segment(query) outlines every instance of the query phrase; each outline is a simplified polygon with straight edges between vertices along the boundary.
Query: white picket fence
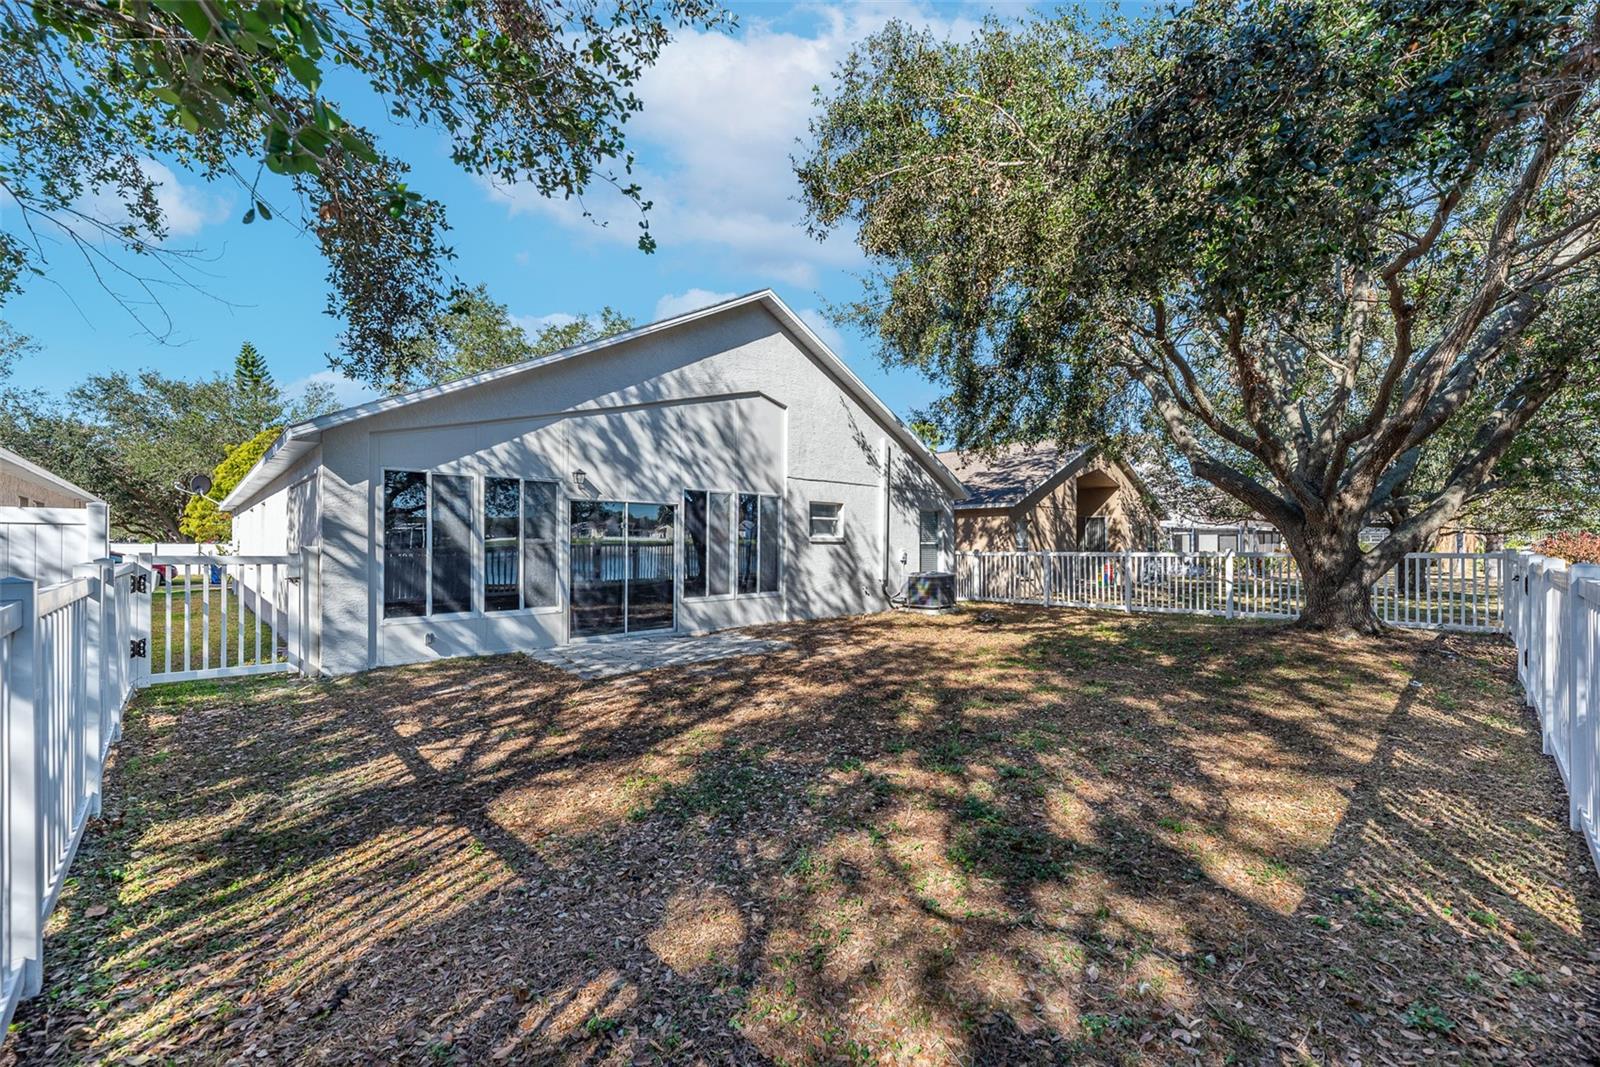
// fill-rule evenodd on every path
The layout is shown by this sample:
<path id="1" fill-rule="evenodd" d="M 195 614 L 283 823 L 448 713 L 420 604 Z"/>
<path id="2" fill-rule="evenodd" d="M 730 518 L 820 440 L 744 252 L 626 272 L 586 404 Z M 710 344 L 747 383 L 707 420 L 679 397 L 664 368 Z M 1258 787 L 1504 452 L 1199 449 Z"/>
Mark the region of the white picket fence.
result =
<path id="1" fill-rule="evenodd" d="M 150 569 L 152 582 L 146 616 L 141 620 L 151 639 L 150 655 L 144 662 L 150 683 L 229 677 L 297 670 L 308 658 L 304 643 L 309 633 L 300 621 L 308 616 L 303 600 L 307 587 L 298 581 L 302 565 L 297 557 L 190 554 L 141 557 Z"/>
<path id="2" fill-rule="evenodd" d="M 76 576 L 47 586 L 19 577 L 0 578 L 0 723 L 4 752 L 0 767 L 4 814 L 0 822 L 3 908 L 0 917 L 0 1033 L 9 1022 L 19 999 L 39 993 L 42 977 L 43 928 L 62 886 L 89 817 L 99 813 L 102 770 L 111 745 L 120 735 L 122 712 L 136 680 L 129 662 L 128 635 L 134 632 L 132 580 L 138 565 L 105 559 L 78 567 Z"/>
<path id="3" fill-rule="evenodd" d="M 1568 789 L 1570 827 L 1583 835 L 1597 870 L 1600 871 L 1600 564 L 1567 565 L 1563 560 L 1519 552 L 1510 560 L 1507 586 L 1509 630 L 1518 650 L 1518 674 L 1527 702 L 1539 717 L 1544 752 L 1552 757 Z"/>
<path id="4" fill-rule="evenodd" d="M 77 566 L 67 580 L 46 584 L 30 577 L 0 577 L 0 731 L 3 735 L 0 836 L 0 1036 L 20 1000 L 41 992 L 43 931 L 89 818 L 99 812 L 102 773 L 111 744 L 120 736 L 123 710 L 133 690 L 148 684 L 301 670 L 307 661 L 300 557 L 193 554 L 116 561 L 108 557 Z"/>
<path id="5" fill-rule="evenodd" d="M 1293 557 L 1279 553 L 1059 552 L 972 552 L 957 554 L 957 599 L 1148 612 L 1196 614 L 1233 618 L 1291 619 L 1300 613 L 1305 595 Z M 1373 608 L 1381 619 L 1398 626 L 1501 633 L 1505 628 L 1502 594 L 1506 554 L 1419 553 L 1409 555 L 1374 585 Z"/>

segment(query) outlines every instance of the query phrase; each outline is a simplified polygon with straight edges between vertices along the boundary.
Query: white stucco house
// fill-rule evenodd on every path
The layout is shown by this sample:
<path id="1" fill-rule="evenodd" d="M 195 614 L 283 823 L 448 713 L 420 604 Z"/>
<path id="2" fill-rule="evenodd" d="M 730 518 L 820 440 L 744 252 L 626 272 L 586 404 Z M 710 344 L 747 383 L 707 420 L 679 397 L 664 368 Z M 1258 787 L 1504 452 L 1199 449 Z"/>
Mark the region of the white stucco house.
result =
<path id="1" fill-rule="evenodd" d="M 885 608 L 911 572 L 952 569 L 952 506 L 967 494 L 958 480 L 773 292 L 761 291 L 518 365 L 367 403 L 289 427 L 226 500 L 241 554 L 303 553 L 310 667 L 329 675 L 428 659 L 870 612 Z"/>

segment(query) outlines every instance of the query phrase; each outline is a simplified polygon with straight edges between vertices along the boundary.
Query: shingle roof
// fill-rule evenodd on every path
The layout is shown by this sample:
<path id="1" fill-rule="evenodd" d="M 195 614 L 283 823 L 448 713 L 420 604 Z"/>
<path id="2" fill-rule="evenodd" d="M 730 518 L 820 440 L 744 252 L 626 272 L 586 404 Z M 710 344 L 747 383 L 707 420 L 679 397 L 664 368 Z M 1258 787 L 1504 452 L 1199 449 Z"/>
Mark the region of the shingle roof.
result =
<path id="1" fill-rule="evenodd" d="M 993 453 L 950 451 L 938 453 L 938 457 L 969 490 L 970 498 L 955 505 L 960 509 L 1013 507 L 1065 468 L 1082 460 L 1090 450 L 1090 446 L 1072 446 L 1064 451 L 1053 443 L 1041 444 L 1016 444 L 1004 447 Z"/>

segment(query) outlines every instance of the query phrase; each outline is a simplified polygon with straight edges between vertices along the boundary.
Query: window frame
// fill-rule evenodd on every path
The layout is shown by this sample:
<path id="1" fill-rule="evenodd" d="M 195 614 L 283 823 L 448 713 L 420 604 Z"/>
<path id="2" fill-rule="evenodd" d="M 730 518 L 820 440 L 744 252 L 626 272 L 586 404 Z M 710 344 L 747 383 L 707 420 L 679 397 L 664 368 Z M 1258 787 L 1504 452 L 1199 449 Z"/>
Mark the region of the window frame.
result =
<path id="1" fill-rule="evenodd" d="M 551 477 L 528 477 L 491 471 L 458 471 L 387 465 L 380 467 L 377 483 L 378 579 L 376 583 L 377 613 L 381 624 L 424 625 L 433 620 L 499 619 L 564 612 L 569 593 L 561 577 L 567 567 L 565 541 L 561 534 L 561 518 L 567 498 L 562 481 Z M 424 569 L 425 589 L 421 614 L 388 616 L 386 612 L 386 580 L 389 563 L 386 518 L 385 490 L 390 473 L 421 474 L 425 477 L 424 540 Z M 471 586 L 470 609 L 462 612 L 433 613 L 433 563 L 434 533 L 433 482 L 435 475 L 469 478 L 472 482 L 470 544 Z M 486 526 L 485 505 L 486 479 L 518 480 L 518 593 L 520 608 L 492 611 L 486 610 Z M 554 486 L 554 542 L 557 579 L 556 604 L 536 607 L 525 607 L 521 554 L 525 541 L 525 513 L 521 482 L 543 483 Z"/>
<path id="2" fill-rule="evenodd" d="M 939 573 L 943 558 L 944 526 L 944 510 L 937 507 L 919 507 L 917 523 L 918 527 L 918 560 L 919 570 L 923 573 Z M 924 532 L 923 519 L 929 515 L 934 516 L 932 541 L 925 540 L 923 536 Z M 932 571 L 922 567 L 924 550 L 930 546 L 933 548 L 934 564 Z"/>
<path id="3" fill-rule="evenodd" d="M 842 544 L 845 540 L 843 514 L 844 503 L 840 501 L 818 500 L 810 500 L 807 507 L 808 536 L 811 543 L 828 544 Z M 818 534 L 814 526 L 817 520 L 816 509 L 820 507 L 836 509 L 832 516 L 835 531 L 830 534 Z"/>
<path id="4" fill-rule="evenodd" d="M 741 489 L 733 491 L 731 538 L 731 596 L 742 599 L 767 597 L 776 598 L 783 596 L 786 571 L 783 537 L 786 503 L 785 494 Z M 756 502 L 755 511 L 757 526 L 754 551 L 755 569 L 755 588 L 747 592 L 739 590 L 739 544 L 738 533 L 741 504 L 740 497 L 753 496 Z M 761 590 L 761 572 L 762 548 L 765 543 L 764 530 L 765 524 L 761 521 L 762 501 L 773 498 L 777 503 L 775 521 L 777 528 L 776 574 L 774 589 Z"/>
<path id="5" fill-rule="evenodd" d="M 560 479 L 485 472 L 479 476 L 481 482 L 479 513 L 481 528 L 477 539 L 480 553 L 479 566 L 481 575 L 476 596 L 480 613 L 487 618 L 512 618 L 525 615 L 553 614 L 564 610 L 566 593 L 561 577 L 564 560 L 563 539 L 561 535 L 564 498 Z M 487 516 L 484 512 L 487 504 L 487 483 L 489 479 L 517 481 L 517 583 L 518 608 L 489 611 L 487 607 Z M 556 578 L 555 603 L 531 607 L 527 606 L 525 565 L 527 536 L 526 486 L 530 483 L 554 486 L 552 505 L 554 512 L 552 518 Z"/>

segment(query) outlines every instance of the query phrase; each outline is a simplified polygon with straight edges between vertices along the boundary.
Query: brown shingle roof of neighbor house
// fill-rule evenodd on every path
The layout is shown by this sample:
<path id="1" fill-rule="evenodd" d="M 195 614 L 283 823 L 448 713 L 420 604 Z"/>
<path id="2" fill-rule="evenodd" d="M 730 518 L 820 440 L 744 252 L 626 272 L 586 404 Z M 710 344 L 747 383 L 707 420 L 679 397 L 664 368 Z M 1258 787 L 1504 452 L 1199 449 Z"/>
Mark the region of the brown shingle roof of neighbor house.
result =
<path id="1" fill-rule="evenodd" d="M 937 453 L 938 457 L 968 489 L 971 496 L 955 505 L 959 509 L 1008 508 L 1021 503 L 1027 496 L 1067 467 L 1083 461 L 1091 450 L 1091 446 L 1071 446 L 1064 450 L 1053 443 L 1038 444 L 1015 444 L 1003 447 L 996 452 L 973 452 L 951 451 Z"/>

